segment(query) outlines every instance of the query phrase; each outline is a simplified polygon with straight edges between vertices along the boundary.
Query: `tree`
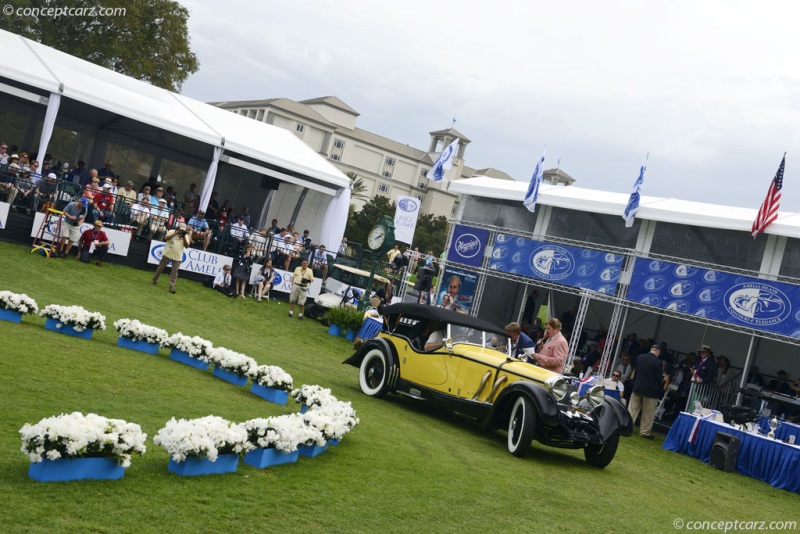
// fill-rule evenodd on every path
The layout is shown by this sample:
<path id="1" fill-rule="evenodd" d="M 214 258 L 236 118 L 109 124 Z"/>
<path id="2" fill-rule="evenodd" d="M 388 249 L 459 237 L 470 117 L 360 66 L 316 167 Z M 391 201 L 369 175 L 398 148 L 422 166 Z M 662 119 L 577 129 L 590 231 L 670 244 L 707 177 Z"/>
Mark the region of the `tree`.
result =
<path id="1" fill-rule="evenodd" d="M 67 4 L 72 11 L 59 17 L 43 15 L 41 10 L 65 8 L 64 3 L 53 0 L 8 0 L 16 13 L 18 9 L 26 10 L 19 15 L 5 16 L 1 19 L 0 26 L 6 30 L 115 71 L 172 91 L 178 92 L 188 76 L 198 70 L 199 64 L 196 56 L 190 49 L 187 23 L 189 15 L 188 10 L 173 0 L 139 0 L 132 2 L 125 0 L 73 0 Z M 40 15 L 34 17 L 31 10 L 39 8 Z M 107 15 L 101 16 L 101 10 Z"/>
<path id="2" fill-rule="evenodd" d="M 352 180 L 353 184 L 351 191 L 351 199 L 368 200 L 367 187 L 362 178 L 352 171 L 347 171 L 346 175 Z"/>

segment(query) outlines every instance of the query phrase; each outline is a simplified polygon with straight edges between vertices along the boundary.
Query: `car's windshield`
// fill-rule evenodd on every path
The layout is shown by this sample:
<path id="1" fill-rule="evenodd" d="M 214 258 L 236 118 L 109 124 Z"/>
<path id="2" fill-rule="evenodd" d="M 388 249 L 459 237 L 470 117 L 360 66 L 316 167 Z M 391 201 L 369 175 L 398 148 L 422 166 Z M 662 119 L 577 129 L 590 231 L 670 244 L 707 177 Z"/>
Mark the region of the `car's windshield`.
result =
<path id="1" fill-rule="evenodd" d="M 505 352 L 510 345 L 508 338 L 506 336 L 458 325 L 448 325 L 447 336 L 452 339 L 454 343 L 463 343 L 496 349 Z"/>

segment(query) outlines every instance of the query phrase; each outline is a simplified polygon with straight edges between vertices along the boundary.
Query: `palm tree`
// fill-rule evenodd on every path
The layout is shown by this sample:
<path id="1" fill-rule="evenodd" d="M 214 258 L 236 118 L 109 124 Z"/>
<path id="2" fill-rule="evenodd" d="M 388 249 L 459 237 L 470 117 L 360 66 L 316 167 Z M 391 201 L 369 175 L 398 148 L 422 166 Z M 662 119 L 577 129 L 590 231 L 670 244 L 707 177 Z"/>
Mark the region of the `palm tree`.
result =
<path id="1" fill-rule="evenodd" d="M 347 171 L 346 175 L 352 180 L 353 184 L 351 191 L 351 199 L 356 199 L 365 201 L 369 200 L 369 196 L 367 194 L 367 187 L 362 178 L 352 171 Z"/>

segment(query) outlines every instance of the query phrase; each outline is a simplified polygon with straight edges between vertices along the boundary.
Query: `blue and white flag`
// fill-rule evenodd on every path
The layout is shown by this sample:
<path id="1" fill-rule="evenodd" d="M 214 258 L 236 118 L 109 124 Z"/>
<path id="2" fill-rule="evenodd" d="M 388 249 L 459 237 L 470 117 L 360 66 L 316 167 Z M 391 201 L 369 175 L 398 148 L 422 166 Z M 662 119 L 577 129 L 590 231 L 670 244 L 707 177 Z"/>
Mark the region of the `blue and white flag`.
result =
<path id="1" fill-rule="evenodd" d="M 626 228 L 629 228 L 633 226 L 634 220 L 640 206 L 641 187 L 643 183 L 643 180 L 646 169 L 646 164 L 641 166 L 640 173 L 633 186 L 633 190 L 631 194 L 627 205 L 622 215 L 626 222 L 625 223 Z"/>
<path id="2" fill-rule="evenodd" d="M 448 147 L 444 149 L 435 162 L 427 175 L 429 179 L 431 179 L 436 182 L 444 181 L 445 173 L 446 171 L 452 168 L 454 158 L 457 152 L 459 141 L 459 139 L 455 139 Z"/>
<path id="3" fill-rule="evenodd" d="M 535 212 L 535 205 L 538 198 L 539 188 L 543 179 L 543 166 L 545 159 L 546 147 L 537 163 L 532 176 L 530 184 L 523 202 L 524 206 L 531 212 Z"/>

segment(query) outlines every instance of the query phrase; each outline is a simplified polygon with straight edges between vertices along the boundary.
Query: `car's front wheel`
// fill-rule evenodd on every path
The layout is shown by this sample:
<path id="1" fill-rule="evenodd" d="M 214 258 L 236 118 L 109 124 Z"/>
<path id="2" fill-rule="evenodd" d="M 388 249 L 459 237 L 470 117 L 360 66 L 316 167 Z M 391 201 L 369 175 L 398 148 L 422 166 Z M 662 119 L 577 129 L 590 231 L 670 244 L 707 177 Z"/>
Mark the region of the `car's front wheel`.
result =
<path id="1" fill-rule="evenodd" d="M 389 359 L 380 348 L 374 347 L 364 357 L 361 363 L 359 375 L 359 381 L 362 392 L 369 396 L 380 398 L 386 395 L 388 388 Z"/>
<path id="2" fill-rule="evenodd" d="M 595 467 L 602 468 L 606 467 L 613 459 L 617 450 L 620 436 L 617 433 L 608 438 L 604 444 L 598 445 L 592 445 L 588 446 L 584 449 L 584 453 L 587 463 Z"/>
<path id="3" fill-rule="evenodd" d="M 529 449 L 534 435 L 536 422 L 536 410 L 532 402 L 526 397 L 520 396 L 514 402 L 509 420 L 508 431 L 508 449 L 511 454 L 518 457 L 524 457 Z"/>

